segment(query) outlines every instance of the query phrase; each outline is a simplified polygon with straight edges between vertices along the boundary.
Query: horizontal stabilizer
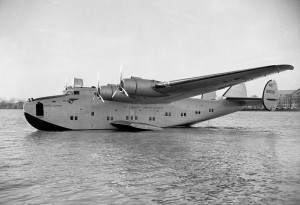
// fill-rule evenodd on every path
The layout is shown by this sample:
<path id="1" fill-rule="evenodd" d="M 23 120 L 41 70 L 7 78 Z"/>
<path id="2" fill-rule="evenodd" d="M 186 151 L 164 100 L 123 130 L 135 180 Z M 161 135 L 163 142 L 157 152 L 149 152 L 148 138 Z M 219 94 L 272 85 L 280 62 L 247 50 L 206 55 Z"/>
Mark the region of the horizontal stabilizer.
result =
<path id="1" fill-rule="evenodd" d="M 260 103 L 262 102 L 262 98 L 252 98 L 246 97 L 248 98 L 238 97 L 226 97 L 226 100 L 232 101 L 247 102 L 260 102 Z"/>
<path id="2" fill-rule="evenodd" d="M 249 106 L 262 105 L 264 106 L 266 110 L 270 111 L 274 111 L 277 107 L 278 102 L 279 100 L 278 89 L 277 84 L 275 80 L 271 80 L 267 82 L 263 91 L 263 95 L 262 98 L 258 98 L 240 97 L 225 97 L 226 100 L 231 101 L 239 102 L 241 103 Z"/>
<path id="3" fill-rule="evenodd" d="M 126 130 L 163 130 L 163 128 L 159 127 L 144 123 L 140 123 L 129 121 L 115 121 L 111 123 L 111 125 L 119 129 Z"/>
<path id="4" fill-rule="evenodd" d="M 244 105 L 251 106 L 262 106 L 262 98 L 250 97 L 226 97 L 225 99 L 229 101 L 238 102 Z"/>

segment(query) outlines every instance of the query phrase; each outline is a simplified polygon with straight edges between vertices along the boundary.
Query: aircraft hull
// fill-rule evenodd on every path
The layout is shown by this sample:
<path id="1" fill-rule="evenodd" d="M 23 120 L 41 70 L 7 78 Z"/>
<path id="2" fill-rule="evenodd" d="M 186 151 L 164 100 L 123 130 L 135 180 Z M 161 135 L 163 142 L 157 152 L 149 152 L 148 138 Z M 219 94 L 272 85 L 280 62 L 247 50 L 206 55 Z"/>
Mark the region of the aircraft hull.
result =
<path id="1" fill-rule="evenodd" d="M 53 131 L 80 130 L 111 129 L 117 129 L 111 124 L 117 121 L 127 121 L 137 123 L 141 123 L 157 127 L 186 126 L 232 113 L 243 109 L 244 105 L 235 102 L 231 102 L 224 100 L 216 100 L 186 99 L 167 104 L 133 104 L 108 101 L 103 102 L 98 99 L 93 100 L 91 96 L 64 96 L 59 96 L 52 98 L 42 98 L 29 102 L 24 105 L 24 113 L 25 117 L 29 123 L 38 130 Z"/>

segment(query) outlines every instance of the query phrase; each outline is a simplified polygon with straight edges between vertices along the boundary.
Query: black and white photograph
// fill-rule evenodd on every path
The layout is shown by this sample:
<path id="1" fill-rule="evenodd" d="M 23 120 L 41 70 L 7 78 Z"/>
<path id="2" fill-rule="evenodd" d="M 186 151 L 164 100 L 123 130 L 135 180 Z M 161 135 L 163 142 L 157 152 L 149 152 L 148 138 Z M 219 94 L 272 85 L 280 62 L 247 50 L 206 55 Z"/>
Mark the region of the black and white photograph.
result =
<path id="1" fill-rule="evenodd" d="M 68 204 L 141 205 L 172 204 L 293 205 L 300 205 L 300 0 L 294 0 L 123 0 L 0 0 L 0 204 Z"/>

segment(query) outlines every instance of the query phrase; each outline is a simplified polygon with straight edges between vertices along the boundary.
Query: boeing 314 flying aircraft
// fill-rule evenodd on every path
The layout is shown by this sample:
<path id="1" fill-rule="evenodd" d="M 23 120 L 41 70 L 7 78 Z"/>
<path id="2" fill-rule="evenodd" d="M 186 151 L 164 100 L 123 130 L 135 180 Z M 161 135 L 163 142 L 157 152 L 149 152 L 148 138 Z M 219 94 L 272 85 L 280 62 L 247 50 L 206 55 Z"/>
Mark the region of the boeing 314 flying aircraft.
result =
<path id="1" fill-rule="evenodd" d="M 144 79 L 137 77 L 125 78 L 123 79 L 121 70 L 119 84 L 110 84 L 103 86 L 99 86 L 99 74 L 97 87 L 83 87 L 83 81 L 80 79 L 74 79 L 74 85 L 67 87 L 62 95 L 51 96 L 33 99 L 33 98 L 24 104 L 24 114 L 28 122 L 34 127 L 39 130 L 49 131 L 115 129 L 152 130 L 160 130 L 169 127 L 176 127 L 181 126 L 188 127 L 201 122 L 242 110 L 248 105 L 257 105 L 262 104 L 267 110 L 272 111 L 276 109 L 279 97 L 277 84 L 274 80 L 270 80 L 266 83 L 263 93 L 262 98 L 249 98 L 246 91 L 245 82 L 287 70 L 294 70 L 293 66 L 282 64 L 248 69 L 190 78 L 170 81 L 161 81 Z M 227 91 L 220 97 L 216 97 L 216 91 L 228 87 Z M 191 97 L 202 95 L 201 99 Z"/>

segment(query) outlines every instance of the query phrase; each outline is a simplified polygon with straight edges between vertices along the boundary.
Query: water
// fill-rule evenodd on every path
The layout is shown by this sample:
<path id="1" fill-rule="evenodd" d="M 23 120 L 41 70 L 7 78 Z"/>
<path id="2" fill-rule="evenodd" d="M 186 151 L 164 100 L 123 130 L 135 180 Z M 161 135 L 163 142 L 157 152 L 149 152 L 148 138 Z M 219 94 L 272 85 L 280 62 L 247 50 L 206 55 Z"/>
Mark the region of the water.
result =
<path id="1" fill-rule="evenodd" d="M 300 204 L 300 112 L 240 112 L 199 124 L 197 128 L 185 129 L 167 129 L 163 131 L 147 132 L 84 131 L 72 132 L 44 132 L 35 130 L 25 120 L 21 110 L 0 110 L 0 204 Z"/>

